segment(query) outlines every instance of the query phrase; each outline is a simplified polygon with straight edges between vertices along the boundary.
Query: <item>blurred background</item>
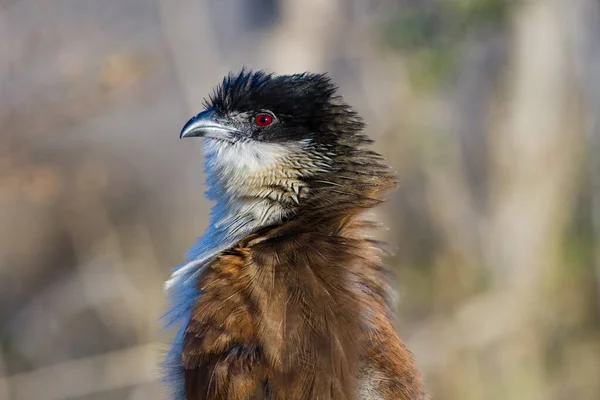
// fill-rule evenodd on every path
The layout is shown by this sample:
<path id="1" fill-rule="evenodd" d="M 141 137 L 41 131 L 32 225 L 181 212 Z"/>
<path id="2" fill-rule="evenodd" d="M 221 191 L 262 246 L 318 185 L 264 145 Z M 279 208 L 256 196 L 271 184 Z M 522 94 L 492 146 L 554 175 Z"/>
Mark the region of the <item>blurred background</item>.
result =
<path id="1" fill-rule="evenodd" d="M 105 0 L 0 0 L 0 400 L 118 399 L 145 400 L 166 398 L 156 368 L 170 335 L 158 332 L 165 305 L 161 284 L 206 226 L 210 204 L 203 199 L 202 157 L 199 144 L 178 141 L 179 128 L 201 108 L 202 100 L 225 73 L 247 67 L 285 73 L 306 71 L 329 72 L 348 101 L 364 116 L 377 147 L 397 170 L 402 184 L 378 214 L 390 229 L 385 237 L 398 251 L 388 261 L 399 277 L 398 329 L 416 357 L 433 400 L 517 400 L 600 399 L 600 40 L 600 3 L 596 0 Z"/>

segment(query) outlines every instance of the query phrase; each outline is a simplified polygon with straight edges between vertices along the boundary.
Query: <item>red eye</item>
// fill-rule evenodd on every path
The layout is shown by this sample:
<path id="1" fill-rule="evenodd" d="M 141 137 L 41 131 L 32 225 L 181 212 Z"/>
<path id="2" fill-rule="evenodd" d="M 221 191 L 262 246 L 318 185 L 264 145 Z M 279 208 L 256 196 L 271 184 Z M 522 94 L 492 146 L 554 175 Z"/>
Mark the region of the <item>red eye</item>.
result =
<path id="1" fill-rule="evenodd" d="M 264 114 L 259 114 L 255 116 L 254 123 L 258 126 L 262 127 L 270 125 L 273 121 L 273 117 L 271 115 L 263 113 Z"/>

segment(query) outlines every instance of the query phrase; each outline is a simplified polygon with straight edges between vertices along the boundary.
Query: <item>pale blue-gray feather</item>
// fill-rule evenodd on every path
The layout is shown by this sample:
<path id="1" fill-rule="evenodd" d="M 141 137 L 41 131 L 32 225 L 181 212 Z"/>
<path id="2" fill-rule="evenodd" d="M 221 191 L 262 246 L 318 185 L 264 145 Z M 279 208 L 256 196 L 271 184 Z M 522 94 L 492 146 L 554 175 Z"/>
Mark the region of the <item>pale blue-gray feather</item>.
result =
<path id="1" fill-rule="evenodd" d="M 170 397 L 175 400 L 184 400 L 184 371 L 181 357 L 184 336 L 194 305 L 202 293 L 197 287 L 197 279 L 205 267 L 223 251 L 230 248 L 257 228 L 256 222 L 251 215 L 232 215 L 232 199 L 219 187 L 217 178 L 210 172 L 213 161 L 211 156 L 207 155 L 205 162 L 208 189 L 206 197 L 216 202 L 210 213 L 210 222 L 205 232 L 190 249 L 186 255 L 187 262 L 173 269 L 171 278 L 166 284 L 165 289 L 169 297 L 170 305 L 164 316 L 166 329 L 178 327 L 172 340 L 171 347 L 163 364 L 164 378 L 170 389 Z"/>

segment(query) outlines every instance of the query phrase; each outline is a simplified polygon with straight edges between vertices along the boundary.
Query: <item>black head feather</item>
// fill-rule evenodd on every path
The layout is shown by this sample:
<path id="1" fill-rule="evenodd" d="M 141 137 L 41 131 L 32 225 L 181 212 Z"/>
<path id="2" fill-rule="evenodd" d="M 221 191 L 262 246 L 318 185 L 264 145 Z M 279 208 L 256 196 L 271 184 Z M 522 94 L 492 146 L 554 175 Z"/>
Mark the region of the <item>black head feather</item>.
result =
<path id="1" fill-rule="evenodd" d="M 244 129 L 252 139 L 268 141 L 282 141 L 312 139 L 317 142 L 330 143 L 335 141 L 335 136 L 343 135 L 347 136 L 360 131 L 364 125 L 361 118 L 336 94 L 337 88 L 326 74 L 305 73 L 278 76 L 262 71 L 255 72 L 243 69 L 240 73 L 227 75 L 205 103 L 206 109 L 212 109 L 224 119 L 233 114 L 243 114 L 249 116 L 249 123 L 254 115 L 263 112 L 268 112 L 276 118 L 276 124 L 267 128 L 259 129 L 249 126 Z"/>

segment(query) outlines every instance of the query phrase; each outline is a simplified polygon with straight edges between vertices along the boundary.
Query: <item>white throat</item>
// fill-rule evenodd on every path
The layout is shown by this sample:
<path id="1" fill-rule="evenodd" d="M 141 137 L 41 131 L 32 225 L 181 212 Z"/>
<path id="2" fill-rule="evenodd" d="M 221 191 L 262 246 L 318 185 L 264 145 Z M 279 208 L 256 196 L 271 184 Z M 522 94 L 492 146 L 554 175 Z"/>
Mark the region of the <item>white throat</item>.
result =
<path id="1" fill-rule="evenodd" d="M 302 180 L 324 165 L 314 161 L 307 149 L 312 142 L 306 140 L 290 143 L 268 143 L 251 140 L 240 141 L 232 143 L 216 139 L 204 139 L 204 145 L 206 177 L 208 188 L 207 197 L 215 201 L 208 228 L 186 255 L 189 262 L 177 268 L 165 285 L 166 290 L 172 291 L 174 287 L 193 280 L 201 271 L 204 264 L 213 258 L 220 252 L 232 246 L 248 235 L 263 227 L 279 223 L 293 212 L 302 199 L 309 191 Z"/>

